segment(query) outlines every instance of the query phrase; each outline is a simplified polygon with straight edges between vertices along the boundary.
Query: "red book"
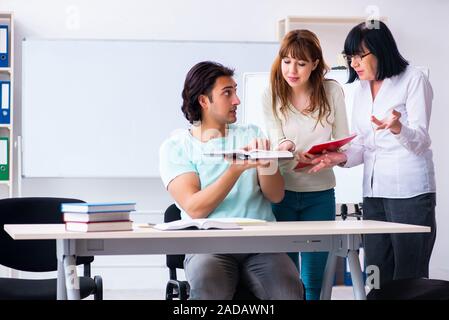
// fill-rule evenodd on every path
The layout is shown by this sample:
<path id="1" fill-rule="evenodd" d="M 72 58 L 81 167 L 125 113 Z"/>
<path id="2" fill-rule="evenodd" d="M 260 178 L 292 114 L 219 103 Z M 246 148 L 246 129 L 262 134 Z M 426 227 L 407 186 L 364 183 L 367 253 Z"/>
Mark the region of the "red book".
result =
<path id="1" fill-rule="evenodd" d="M 354 134 L 353 134 L 349 136 L 341 139 L 329 141 L 312 146 L 307 152 L 307 153 L 315 155 L 319 155 L 320 154 L 324 152 L 322 151 L 334 152 L 351 141 L 358 135 Z M 297 170 L 308 166 L 311 164 L 306 163 L 302 163 L 300 161 L 294 169 L 295 170 Z"/>

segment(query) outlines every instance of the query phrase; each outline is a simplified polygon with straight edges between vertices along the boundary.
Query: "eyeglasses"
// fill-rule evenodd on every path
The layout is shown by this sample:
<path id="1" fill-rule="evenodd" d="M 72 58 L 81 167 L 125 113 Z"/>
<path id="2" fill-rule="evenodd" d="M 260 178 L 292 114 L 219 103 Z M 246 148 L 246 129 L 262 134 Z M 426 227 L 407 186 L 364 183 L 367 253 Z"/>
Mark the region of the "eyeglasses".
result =
<path id="1" fill-rule="evenodd" d="M 365 57 L 371 54 L 371 52 L 370 52 L 360 55 L 359 54 L 355 55 L 343 55 L 345 59 L 347 62 L 348 66 L 350 66 L 353 60 L 356 63 L 360 63 L 364 57 Z"/>

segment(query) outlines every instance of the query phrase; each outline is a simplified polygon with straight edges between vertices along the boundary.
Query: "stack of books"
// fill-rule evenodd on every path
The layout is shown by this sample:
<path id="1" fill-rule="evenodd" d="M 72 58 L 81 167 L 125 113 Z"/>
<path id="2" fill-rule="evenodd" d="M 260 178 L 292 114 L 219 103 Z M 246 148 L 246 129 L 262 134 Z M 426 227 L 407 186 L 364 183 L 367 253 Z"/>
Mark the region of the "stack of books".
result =
<path id="1" fill-rule="evenodd" d="M 77 231 L 81 232 L 100 231 L 123 231 L 132 230 L 132 222 L 130 219 L 130 215 L 131 211 L 135 211 L 135 203 L 127 203 L 121 202 L 119 203 L 63 203 L 61 206 L 61 210 L 63 214 L 63 218 L 67 231 Z"/>

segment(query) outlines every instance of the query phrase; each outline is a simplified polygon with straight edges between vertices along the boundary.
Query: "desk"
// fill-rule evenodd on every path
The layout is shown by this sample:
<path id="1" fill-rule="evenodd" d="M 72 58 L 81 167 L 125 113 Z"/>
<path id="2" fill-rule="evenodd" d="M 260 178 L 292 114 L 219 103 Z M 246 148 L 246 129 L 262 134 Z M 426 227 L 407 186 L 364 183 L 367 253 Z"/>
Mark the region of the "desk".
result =
<path id="1" fill-rule="evenodd" d="M 57 243 L 58 275 L 57 299 L 79 299 L 79 280 L 75 266 L 76 256 L 153 254 L 217 253 L 245 253 L 290 252 L 298 251 L 307 252 L 330 251 L 325 271 L 321 295 L 321 299 L 330 299 L 336 265 L 337 256 L 348 257 L 355 299 L 366 299 L 365 290 L 357 251 L 362 245 L 362 234 L 399 233 L 413 233 L 430 232 L 430 227 L 365 220 L 343 221 L 274 222 L 246 225 L 241 230 L 192 230 L 162 231 L 151 228 L 136 228 L 132 231 L 100 232 L 67 232 L 63 224 L 39 224 L 5 225 L 4 229 L 15 240 L 55 239 Z"/>

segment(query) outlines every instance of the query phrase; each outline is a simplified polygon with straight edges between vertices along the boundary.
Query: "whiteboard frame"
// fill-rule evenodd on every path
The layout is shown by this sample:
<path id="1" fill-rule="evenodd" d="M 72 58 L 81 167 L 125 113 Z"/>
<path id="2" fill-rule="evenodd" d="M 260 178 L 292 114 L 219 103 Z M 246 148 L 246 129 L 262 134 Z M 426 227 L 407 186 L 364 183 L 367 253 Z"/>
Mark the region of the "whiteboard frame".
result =
<path id="1" fill-rule="evenodd" d="M 238 83 L 245 71 L 241 66 L 263 64 L 265 70 L 269 70 L 273 59 L 278 50 L 279 42 L 243 41 L 189 41 L 183 40 L 179 41 L 175 40 L 122 40 L 100 39 L 44 39 L 34 38 L 24 40 L 23 44 L 34 42 L 46 42 L 53 43 L 62 42 L 82 45 L 83 41 L 93 45 L 98 42 L 105 43 L 123 43 L 127 44 L 138 43 L 142 43 L 157 46 L 161 45 L 165 48 L 169 48 L 171 44 L 181 47 L 187 47 L 191 44 L 197 52 L 204 47 L 210 47 L 209 54 L 211 59 L 200 59 L 195 62 L 210 60 L 216 61 L 232 68 L 235 67 L 236 76 L 234 77 Z M 24 178 L 155 178 L 160 177 L 158 167 L 159 161 L 153 157 L 151 168 L 146 172 L 143 168 L 139 169 L 140 172 L 136 174 L 130 169 L 127 174 L 108 172 L 81 173 L 71 174 L 71 170 L 60 173 L 55 168 L 50 173 L 48 169 L 42 170 L 33 168 L 33 163 L 30 168 L 30 163 L 38 157 L 38 153 L 33 151 L 30 155 L 29 143 L 31 132 L 27 132 L 31 129 L 23 123 L 28 113 L 26 94 L 30 85 L 27 81 L 26 69 L 27 67 L 25 62 L 23 62 L 23 88 L 22 93 L 23 97 L 22 104 L 22 142 L 23 157 L 21 163 L 21 171 Z M 176 108 L 176 119 L 173 119 L 177 126 L 167 131 L 165 139 L 169 137 L 170 131 L 180 128 L 187 129 L 190 125 L 180 110 L 182 99 L 178 103 L 169 105 L 173 114 L 173 108 Z M 220 47 L 229 48 L 237 48 L 236 52 L 219 52 L 216 56 L 227 56 L 234 57 L 237 61 L 223 61 L 219 58 L 214 58 L 214 54 Z M 160 142 L 153 142 L 151 146 L 152 153 L 158 154 L 159 150 Z M 246 63 L 250 59 L 254 60 L 255 50 L 262 51 L 259 58 L 253 63 Z M 182 85 L 187 72 L 184 72 L 180 77 L 183 81 L 178 81 L 176 85 L 182 89 Z M 241 47 L 243 52 L 248 47 L 250 57 L 246 57 L 242 54 L 238 55 Z M 181 96 L 181 90 L 171 90 L 172 95 Z M 172 121 L 157 121 L 164 122 L 170 127 Z M 194 58 L 186 54 L 186 61 Z M 26 53 L 23 49 L 23 59 L 26 59 Z M 241 111 L 237 110 L 238 116 L 241 119 Z M 188 66 L 187 71 L 194 65 L 193 63 Z M 126 68 L 126 66 L 120 66 L 116 69 Z M 87 75 L 93 70 L 86 70 Z M 256 49 L 261 47 L 263 50 Z M 170 119 L 166 117 L 162 119 Z M 242 122 L 238 119 L 238 123 Z M 140 145 L 142 148 L 146 146 Z"/>

